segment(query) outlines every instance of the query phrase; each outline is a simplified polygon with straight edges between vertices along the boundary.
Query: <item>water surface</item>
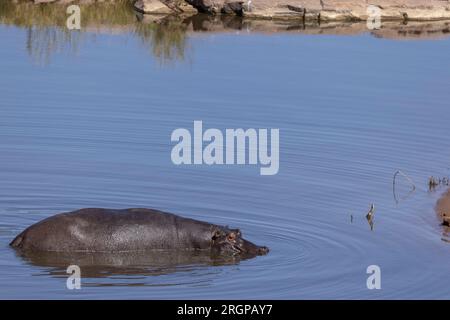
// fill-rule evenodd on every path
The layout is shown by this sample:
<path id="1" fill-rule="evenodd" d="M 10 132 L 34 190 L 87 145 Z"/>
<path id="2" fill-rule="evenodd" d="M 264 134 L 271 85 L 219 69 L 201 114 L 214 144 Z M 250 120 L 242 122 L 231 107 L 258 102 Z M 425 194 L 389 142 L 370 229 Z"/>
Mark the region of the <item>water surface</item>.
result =
<path id="1" fill-rule="evenodd" d="M 302 298 L 450 298 L 449 244 L 442 239 L 442 231 L 433 209 L 440 191 L 428 192 L 426 182 L 429 175 L 444 176 L 450 172 L 449 108 L 450 90 L 449 39 L 401 41 L 382 39 L 367 33 L 352 35 L 306 35 L 302 33 L 213 32 L 209 33 L 186 32 L 185 25 L 174 20 L 175 31 L 163 24 L 141 24 L 131 12 L 116 24 L 126 26 L 111 31 L 111 25 L 68 34 L 59 27 L 49 24 L 12 22 L 4 18 L 0 30 L 0 298 L 214 298 L 253 299 Z M 131 257 L 97 259 L 111 268 L 86 271 L 81 290 L 67 290 L 63 265 L 49 264 L 41 259 L 24 259 L 7 245 L 24 228 L 55 213 L 86 207 L 151 207 L 210 222 L 241 228 L 246 238 L 272 249 L 269 255 L 249 260 L 215 264 L 198 257 L 190 259 L 177 257 L 166 264 L 150 256 L 131 259 L 131 269 L 122 267 Z M 273 176 L 261 176 L 256 166 L 174 166 L 171 161 L 171 132 L 178 127 L 192 130 L 193 120 L 202 120 L 205 128 L 280 128 L 280 172 Z M 399 168 L 416 182 L 416 191 L 408 195 L 409 181 L 399 178 L 400 203 L 395 201 L 392 190 L 392 175 Z M 368 290 L 366 268 L 374 263 L 382 269 L 382 290 Z M 376 208 L 373 231 L 364 218 L 372 202 Z"/>

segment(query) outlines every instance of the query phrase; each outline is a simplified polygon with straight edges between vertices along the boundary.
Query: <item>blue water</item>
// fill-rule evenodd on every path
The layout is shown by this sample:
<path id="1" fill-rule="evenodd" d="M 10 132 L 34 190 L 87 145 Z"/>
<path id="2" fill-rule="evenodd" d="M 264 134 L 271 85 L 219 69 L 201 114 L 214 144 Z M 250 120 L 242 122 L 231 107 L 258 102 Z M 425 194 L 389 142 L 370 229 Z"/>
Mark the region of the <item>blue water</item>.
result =
<path id="1" fill-rule="evenodd" d="M 133 33 L 85 33 L 76 51 L 64 49 L 53 53 L 42 64 L 27 49 L 27 30 L 19 27 L 0 25 L 0 298 L 222 298 L 245 299 L 314 298 L 450 298 L 449 244 L 445 242 L 433 207 L 440 192 L 428 192 L 426 182 L 429 175 L 446 176 L 450 170 L 449 110 L 450 92 L 449 40 L 398 41 L 379 39 L 365 34 L 357 36 L 312 36 L 288 34 L 204 34 L 188 37 L 184 57 L 165 64 L 151 53 Z M 51 266 L 34 264 L 18 256 L 7 244 L 25 227 L 54 214 L 84 207 L 151 207 L 206 221 L 241 228 L 246 239 L 271 248 L 269 255 L 229 265 L 207 266 L 194 264 L 157 275 L 107 274 L 102 277 L 82 278 L 82 290 L 67 290 L 65 275 L 56 276 Z M 178 127 L 193 130 L 193 120 L 202 120 L 205 128 L 280 128 L 280 170 L 276 176 L 260 176 L 258 166 L 175 166 L 171 161 L 171 132 Z M 393 198 L 392 177 L 398 168 L 416 182 L 416 191 L 397 204 Z M 374 264 L 381 267 L 381 290 L 368 290 L 366 268 Z M 375 204 L 374 230 L 370 229 L 365 217 L 371 203 Z M 405 195 L 409 187 L 407 180 L 399 178 L 399 190 Z"/>

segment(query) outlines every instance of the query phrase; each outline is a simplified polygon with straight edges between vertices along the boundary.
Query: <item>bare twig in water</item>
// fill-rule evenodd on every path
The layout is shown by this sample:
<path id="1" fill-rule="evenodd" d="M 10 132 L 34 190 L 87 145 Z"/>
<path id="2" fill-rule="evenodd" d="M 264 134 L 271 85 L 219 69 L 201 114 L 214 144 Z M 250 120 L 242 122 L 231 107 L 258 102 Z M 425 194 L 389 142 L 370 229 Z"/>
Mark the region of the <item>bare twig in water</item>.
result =
<path id="1" fill-rule="evenodd" d="M 437 178 L 430 176 L 428 180 L 428 185 L 429 191 L 434 191 L 439 185 L 448 186 L 450 182 L 450 181 L 449 177 Z"/>
<path id="2" fill-rule="evenodd" d="M 399 203 L 399 200 L 403 200 L 407 198 L 410 194 L 414 192 L 416 188 L 414 181 L 402 171 L 401 170 L 397 170 L 394 174 L 393 179 L 393 191 L 394 199 L 397 204 Z M 401 175 L 402 176 L 411 184 L 412 188 L 410 192 L 404 197 L 401 199 L 397 198 L 397 195 L 395 187 L 396 185 L 396 181 L 397 175 Z"/>
<path id="3" fill-rule="evenodd" d="M 371 228 L 372 231 L 373 229 L 374 224 L 373 220 L 374 216 L 375 208 L 374 204 L 371 204 L 371 206 L 368 213 L 367 212 L 366 218 Z"/>
<path id="4" fill-rule="evenodd" d="M 428 180 L 428 186 L 430 191 L 434 190 L 439 184 L 438 180 L 432 176 L 430 176 Z"/>

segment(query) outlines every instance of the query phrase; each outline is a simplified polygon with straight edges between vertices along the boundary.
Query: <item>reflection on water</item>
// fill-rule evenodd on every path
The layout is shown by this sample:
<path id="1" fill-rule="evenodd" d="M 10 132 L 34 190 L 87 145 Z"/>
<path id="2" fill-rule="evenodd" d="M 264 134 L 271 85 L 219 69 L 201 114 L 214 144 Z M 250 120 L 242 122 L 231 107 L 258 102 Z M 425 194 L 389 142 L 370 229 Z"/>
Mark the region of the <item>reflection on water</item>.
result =
<path id="1" fill-rule="evenodd" d="M 172 16 L 168 16 L 159 20 L 155 20 L 150 23 L 137 23 L 135 27 L 135 33 L 142 43 L 149 46 L 153 55 L 162 63 L 166 63 L 175 60 L 184 60 L 185 54 L 185 49 L 187 45 L 186 31 L 187 27 L 178 17 Z M 141 14 L 137 14 L 139 21 L 145 21 L 145 16 Z"/>
<path id="2" fill-rule="evenodd" d="M 186 26 L 181 19 L 176 19 L 170 16 L 159 16 L 155 19 L 150 20 L 141 14 L 134 11 L 129 0 L 120 0 L 109 2 L 96 2 L 84 4 L 80 4 L 81 12 L 81 31 L 66 29 L 66 20 L 68 16 L 66 12 L 66 5 L 54 4 L 44 4 L 36 5 L 27 1 L 23 1 L 16 4 L 9 0 L 0 2 L 0 24 L 13 25 L 28 28 L 28 33 L 26 46 L 31 57 L 40 64 L 48 64 L 52 55 L 62 51 L 76 53 L 81 41 L 86 41 L 88 37 L 83 37 L 83 33 L 121 33 L 130 32 L 136 35 L 144 45 L 149 47 L 151 53 L 163 63 L 173 60 L 183 60 L 186 44 Z"/>
<path id="3" fill-rule="evenodd" d="M 78 47 L 82 37 L 82 33 L 76 31 L 72 32 L 60 28 L 37 26 L 35 27 L 31 26 L 27 28 L 27 40 L 26 47 L 29 54 L 37 64 L 49 64 L 51 57 L 54 53 L 59 53 L 64 51 L 70 53 L 78 53 Z"/>
<path id="4" fill-rule="evenodd" d="M 160 15 L 143 14 L 134 10 L 130 0 L 119 0 L 104 2 L 80 3 L 81 13 L 81 32 L 68 30 L 65 26 L 67 17 L 66 10 L 67 5 L 57 3 L 41 4 L 37 5 L 27 0 L 2 0 L 0 4 L 0 23 L 28 28 L 27 48 L 31 57 L 40 64 L 48 64 L 52 55 L 59 52 L 76 52 L 82 41 L 86 41 L 87 37 L 83 37 L 83 33 L 130 33 L 136 35 L 155 57 L 163 64 L 173 61 L 183 61 L 188 47 L 188 33 L 193 32 L 209 32 L 213 33 L 234 32 L 256 32 L 269 33 L 282 32 L 308 34 L 321 34 L 354 35 L 368 32 L 366 23 L 344 22 L 315 23 L 296 20 L 289 21 L 279 20 L 261 20 L 247 19 L 233 15 L 212 16 L 204 14 Z M 410 22 L 406 24 L 398 22 L 384 22 L 381 30 L 374 30 L 370 32 L 373 36 L 381 38 L 406 39 L 421 39 L 445 37 L 450 34 L 450 23 L 446 21 L 436 21 L 432 22 Z"/>
<path id="5" fill-rule="evenodd" d="M 116 276 L 122 276 L 128 279 L 132 279 L 137 276 L 142 277 L 168 275 L 179 272 L 192 273 L 199 269 L 214 266 L 222 266 L 238 264 L 242 259 L 238 256 L 217 256 L 206 252 L 196 251 L 174 251 L 154 250 L 156 251 L 138 252 L 129 252 L 109 253 L 103 252 L 91 253 L 37 252 L 28 252 L 16 251 L 17 256 L 21 258 L 28 263 L 36 267 L 43 268 L 39 276 L 67 277 L 67 267 L 71 265 L 78 265 L 82 271 L 82 278 L 112 278 Z M 134 285 L 133 280 L 126 285 Z"/>

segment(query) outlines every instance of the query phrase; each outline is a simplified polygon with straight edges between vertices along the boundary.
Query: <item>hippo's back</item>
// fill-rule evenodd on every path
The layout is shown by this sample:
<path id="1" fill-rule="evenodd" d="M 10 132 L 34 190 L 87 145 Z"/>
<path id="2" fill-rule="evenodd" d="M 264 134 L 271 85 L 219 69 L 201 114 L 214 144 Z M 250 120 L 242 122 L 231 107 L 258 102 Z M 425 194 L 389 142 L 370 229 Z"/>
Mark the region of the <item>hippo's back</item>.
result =
<path id="1" fill-rule="evenodd" d="M 77 211 L 58 214 L 43 220 L 29 227 L 20 234 L 11 242 L 11 246 L 25 250 L 60 251 L 69 252 L 82 251 L 97 252 L 104 251 L 108 252 L 117 251 L 137 251 L 153 249 L 186 249 L 195 248 L 202 249 L 208 246 L 207 237 L 200 236 L 212 227 L 209 224 L 202 222 L 184 218 L 172 214 L 150 209 L 126 209 L 122 210 L 104 209 L 83 209 Z"/>

